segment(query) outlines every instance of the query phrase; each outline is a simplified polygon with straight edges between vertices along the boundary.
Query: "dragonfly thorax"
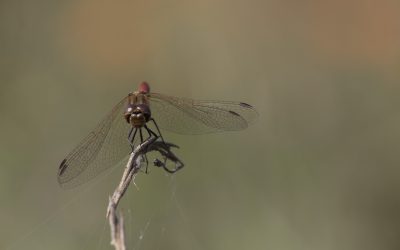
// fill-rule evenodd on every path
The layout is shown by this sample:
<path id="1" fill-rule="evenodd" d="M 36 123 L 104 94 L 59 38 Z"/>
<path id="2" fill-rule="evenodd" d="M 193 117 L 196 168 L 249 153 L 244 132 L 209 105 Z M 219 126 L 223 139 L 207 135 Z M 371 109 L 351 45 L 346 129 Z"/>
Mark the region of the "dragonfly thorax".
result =
<path id="1" fill-rule="evenodd" d="M 132 125 L 132 126 L 137 128 L 142 127 L 148 122 L 151 116 L 151 113 L 149 108 L 148 105 L 144 104 L 137 104 L 135 105 L 128 105 L 124 114 L 124 116 L 127 122 Z"/>

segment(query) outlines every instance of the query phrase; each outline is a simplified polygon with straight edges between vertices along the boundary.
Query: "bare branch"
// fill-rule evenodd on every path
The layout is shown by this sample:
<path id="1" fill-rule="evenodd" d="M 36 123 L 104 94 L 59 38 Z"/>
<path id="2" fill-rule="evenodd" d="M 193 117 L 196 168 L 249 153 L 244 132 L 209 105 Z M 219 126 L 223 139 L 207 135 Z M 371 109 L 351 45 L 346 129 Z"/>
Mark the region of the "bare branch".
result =
<path id="1" fill-rule="evenodd" d="M 116 250 L 124 250 L 126 249 L 124 235 L 124 230 L 123 217 L 121 212 L 118 217 L 116 211 L 116 207 L 112 206 L 111 208 L 110 206 L 109 216 L 109 220 L 111 235 L 111 245 L 113 245 Z"/>
<path id="2" fill-rule="evenodd" d="M 111 245 L 113 245 L 116 250 L 124 250 L 126 249 L 124 237 L 124 230 L 122 214 L 117 215 L 117 207 L 121 199 L 125 193 L 131 182 L 139 171 L 143 160 L 143 155 L 151 151 L 158 151 L 163 157 L 163 161 L 156 159 L 153 164 L 158 167 L 163 167 L 168 173 L 173 173 L 181 169 L 184 165 L 175 154 L 170 151 L 171 147 L 179 148 L 174 144 L 157 141 L 158 137 L 152 137 L 147 140 L 135 148 L 135 149 L 130 155 L 121 180 L 118 186 L 111 197 L 110 196 L 106 215 L 109 219 L 111 235 Z M 175 163 L 175 168 L 171 170 L 167 168 L 166 163 L 169 160 Z"/>
<path id="3" fill-rule="evenodd" d="M 128 161 L 121 180 L 118 186 L 111 197 L 109 198 L 109 202 L 106 215 L 109 219 L 110 228 L 111 234 L 111 245 L 113 245 L 116 250 L 125 250 L 126 248 L 125 243 L 123 218 L 122 213 L 118 216 L 116 212 L 117 207 L 120 200 L 126 191 L 131 181 L 140 169 L 142 158 L 142 154 L 146 152 L 148 146 L 152 143 L 158 138 L 152 137 L 147 140 L 136 148 L 131 154 Z"/>
<path id="4" fill-rule="evenodd" d="M 148 146 L 155 142 L 156 137 L 152 137 L 147 140 L 141 144 L 131 153 L 124 172 L 120 182 L 110 199 L 109 202 L 106 216 L 108 217 L 112 206 L 116 209 L 120 200 L 126 191 L 131 181 L 140 169 L 141 164 L 142 160 L 142 155 L 147 152 Z"/>

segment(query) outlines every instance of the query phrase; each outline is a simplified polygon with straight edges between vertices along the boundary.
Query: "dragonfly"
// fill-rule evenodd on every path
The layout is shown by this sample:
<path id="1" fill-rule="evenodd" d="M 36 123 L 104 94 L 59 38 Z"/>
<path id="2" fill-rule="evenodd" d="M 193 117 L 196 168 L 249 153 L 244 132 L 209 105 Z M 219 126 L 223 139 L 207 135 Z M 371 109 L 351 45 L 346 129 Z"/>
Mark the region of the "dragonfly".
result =
<path id="1" fill-rule="evenodd" d="M 65 188 L 74 187 L 90 180 L 106 170 L 116 165 L 133 151 L 136 137 L 140 137 L 140 142 L 144 142 L 144 135 L 159 137 L 164 141 L 159 128 L 180 134 L 189 134 L 187 135 L 214 133 L 228 131 L 238 131 L 247 128 L 258 116 L 257 111 L 249 104 L 242 102 L 197 100 L 172 96 L 151 92 L 148 82 L 141 82 L 136 92 L 130 93 L 117 103 L 114 107 L 105 117 L 67 156 L 60 164 L 58 172 L 58 183 Z"/>

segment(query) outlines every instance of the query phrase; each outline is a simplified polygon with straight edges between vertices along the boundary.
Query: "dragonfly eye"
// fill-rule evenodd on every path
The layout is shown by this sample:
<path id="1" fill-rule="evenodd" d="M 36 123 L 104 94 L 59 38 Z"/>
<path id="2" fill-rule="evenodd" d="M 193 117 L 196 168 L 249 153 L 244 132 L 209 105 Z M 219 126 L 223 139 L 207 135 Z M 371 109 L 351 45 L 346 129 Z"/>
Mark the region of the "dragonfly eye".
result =
<path id="1" fill-rule="evenodd" d="M 130 124 L 130 120 L 131 114 L 130 113 L 126 113 L 125 112 L 124 117 L 128 124 L 129 122 Z"/>
<path id="2" fill-rule="evenodd" d="M 129 122 L 130 124 L 130 118 L 133 111 L 133 108 L 130 104 L 126 109 L 124 113 L 124 117 L 128 124 Z"/>

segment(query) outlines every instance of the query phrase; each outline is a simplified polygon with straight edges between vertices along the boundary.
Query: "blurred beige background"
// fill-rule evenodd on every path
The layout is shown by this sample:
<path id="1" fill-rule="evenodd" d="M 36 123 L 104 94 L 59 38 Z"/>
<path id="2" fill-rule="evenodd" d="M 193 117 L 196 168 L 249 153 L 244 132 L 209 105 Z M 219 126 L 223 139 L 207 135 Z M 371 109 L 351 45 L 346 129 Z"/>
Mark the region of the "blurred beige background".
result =
<path id="1" fill-rule="evenodd" d="M 400 3 L 394 0 L 328 1 L 80 1 L 18 1 L 2 0 L 0 4 L 0 222 L 0 249 L 110 249 L 108 226 L 104 218 L 107 201 L 121 174 L 122 166 L 86 185 L 66 191 L 59 187 L 56 179 L 57 167 L 65 156 L 123 96 L 135 89 L 141 80 L 149 81 L 155 92 L 201 99 L 237 100 L 254 104 L 260 115 L 258 122 L 243 132 L 198 136 L 179 136 L 164 131 L 164 138 L 181 146 L 177 153 L 187 166 L 173 177 L 153 168 L 148 175 L 142 174 L 136 179 L 137 189 L 132 185 L 121 207 L 126 219 L 128 249 L 135 249 L 362 249 L 400 249 L 400 243 L 400 70 Z"/>

